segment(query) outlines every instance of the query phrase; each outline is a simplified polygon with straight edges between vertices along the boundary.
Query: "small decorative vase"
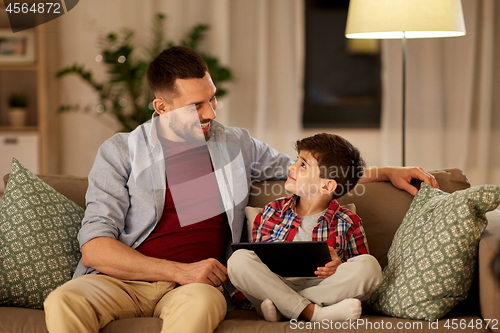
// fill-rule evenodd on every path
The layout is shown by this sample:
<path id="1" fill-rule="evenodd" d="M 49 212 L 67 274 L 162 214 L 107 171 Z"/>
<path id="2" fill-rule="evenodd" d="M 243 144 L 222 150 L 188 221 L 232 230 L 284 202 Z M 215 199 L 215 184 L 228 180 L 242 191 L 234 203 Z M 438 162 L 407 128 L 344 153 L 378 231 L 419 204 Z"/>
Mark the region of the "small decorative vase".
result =
<path id="1" fill-rule="evenodd" d="M 27 114 L 27 109 L 25 108 L 15 107 L 17 108 L 10 108 L 9 111 L 9 123 L 11 127 L 22 127 L 26 126 Z"/>

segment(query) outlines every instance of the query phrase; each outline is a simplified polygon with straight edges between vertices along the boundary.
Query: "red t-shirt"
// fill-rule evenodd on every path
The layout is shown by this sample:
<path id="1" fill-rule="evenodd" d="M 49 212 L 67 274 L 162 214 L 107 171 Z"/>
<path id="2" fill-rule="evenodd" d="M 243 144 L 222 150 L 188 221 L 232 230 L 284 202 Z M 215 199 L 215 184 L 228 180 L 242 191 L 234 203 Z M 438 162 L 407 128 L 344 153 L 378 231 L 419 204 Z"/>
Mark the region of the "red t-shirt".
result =
<path id="1" fill-rule="evenodd" d="M 173 142 L 165 139 L 160 139 L 164 150 L 167 179 L 164 210 L 161 218 L 153 231 L 137 249 L 141 253 L 148 256 L 179 262 L 188 263 L 196 262 L 209 258 L 214 258 L 223 262 L 225 249 L 229 228 L 215 176 L 208 149 L 206 145 Z M 189 192 L 183 193 L 183 189 Z M 178 220 L 180 215 L 182 221 Z M 187 225 L 184 221 L 189 221 Z"/>

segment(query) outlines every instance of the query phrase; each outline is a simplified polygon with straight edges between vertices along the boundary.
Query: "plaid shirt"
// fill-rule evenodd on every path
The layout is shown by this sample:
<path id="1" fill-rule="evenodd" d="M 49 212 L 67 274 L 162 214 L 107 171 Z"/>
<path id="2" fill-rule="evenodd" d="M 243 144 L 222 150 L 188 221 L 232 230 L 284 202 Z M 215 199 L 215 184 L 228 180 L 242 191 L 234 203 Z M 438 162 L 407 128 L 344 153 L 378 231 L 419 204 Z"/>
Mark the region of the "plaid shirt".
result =
<path id="1" fill-rule="evenodd" d="M 369 250 L 366 237 L 361 220 L 358 216 L 348 209 L 341 207 L 334 198 L 330 203 L 328 209 L 325 214 L 319 217 L 318 222 L 312 233 L 312 241 L 327 241 L 328 245 L 334 247 L 340 259 L 344 262 L 354 256 L 361 254 L 368 254 Z M 279 199 L 265 206 L 257 216 L 253 225 L 252 242 L 272 242 L 293 241 L 296 233 L 302 221 L 296 210 L 296 205 L 298 196 L 294 195 Z"/>

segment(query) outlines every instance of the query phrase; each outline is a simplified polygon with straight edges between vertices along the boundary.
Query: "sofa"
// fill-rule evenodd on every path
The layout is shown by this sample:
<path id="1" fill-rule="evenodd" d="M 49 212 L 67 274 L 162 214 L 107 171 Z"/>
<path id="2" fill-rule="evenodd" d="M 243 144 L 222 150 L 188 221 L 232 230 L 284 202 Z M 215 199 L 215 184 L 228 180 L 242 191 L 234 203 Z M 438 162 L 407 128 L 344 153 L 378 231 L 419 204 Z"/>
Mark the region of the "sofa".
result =
<path id="1" fill-rule="evenodd" d="M 481 237 L 479 245 L 477 266 L 474 280 L 467 299 L 462 302 L 443 318 L 436 322 L 403 319 L 385 316 L 363 309 L 362 319 L 353 326 L 344 327 L 341 331 L 360 332 L 391 331 L 405 331 L 432 332 L 453 330 L 449 324 L 462 322 L 471 323 L 481 319 L 500 319 L 500 284 L 492 270 L 492 261 L 499 251 L 500 239 L 500 211 L 495 210 L 487 213 L 488 225 Z M 387 264 L 387 254 L 395 234 L 413 199 L 407 192 L 397 189 L 387 182 L 379 182 L 359 185 L 339 200 L 341 205 L 354 203 L 358 215 L 362 218 L 371 253 L 376 257 L 382 268 Z M 292 325 L 289 321 L 274 323 L 266 322 L 257 315 L 255 311 L 238 309 L 228 313 L 226 318 L 217 328 L 215 332 L 293 332 L 297 331 L 318 332 L 332 331 L 332 327 L 325 328 L 301 329 L 306 323 Z M 0 307 L 0 333 L 39 333 L 46 332 L 43 310 L 8 307 Z M 85 207 L 85 194 L 88 184 L 86 178 L 54 175 L 39 175 L 41 179 L 81 207 Z M 161 318 L 134 318 L 119 320 L 112 322 L 102 329 L 101 333 L 154 332 L 161 332 Z M 284 181 L 268 181 L 252 184 L 249 205 L 253 207 L 261 207 L 274 199 L 285 195 L 283 187 Z M 467 177 L 458 169 L 432 171 L 442 190 L 450 193 L 470 187 Z M 483 324 L 481 330 L 477 327 L 461 327 L 460 332 L 483 332 L 498 331 L 500 325 L 486 328 Z M 248 238 L 245 231 L 242 239 Z M 8 174 L 3 181 L 8 182 Z M 415 186 L 420 186 L 416 181 Z"/>

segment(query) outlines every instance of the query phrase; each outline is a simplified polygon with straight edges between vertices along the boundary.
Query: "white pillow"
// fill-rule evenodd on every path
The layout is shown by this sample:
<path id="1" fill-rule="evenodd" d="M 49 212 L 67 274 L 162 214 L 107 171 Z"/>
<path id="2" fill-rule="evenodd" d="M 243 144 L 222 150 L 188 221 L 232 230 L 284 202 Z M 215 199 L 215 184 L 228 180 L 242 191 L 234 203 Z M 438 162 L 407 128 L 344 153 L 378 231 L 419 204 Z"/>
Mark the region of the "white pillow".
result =
<path id="1" fill-rule="evenodd" d="M 245 209 L 245 213 L 247 220 L 247 224 L 248 240 L 251 241 L 252 239 L 252 234 L 253 224 L 257 215 L 263 209 L 258 207 L 253 207 L 247 206 Z"/>

